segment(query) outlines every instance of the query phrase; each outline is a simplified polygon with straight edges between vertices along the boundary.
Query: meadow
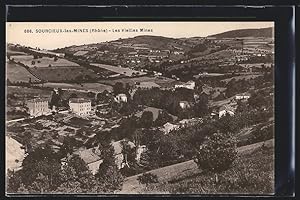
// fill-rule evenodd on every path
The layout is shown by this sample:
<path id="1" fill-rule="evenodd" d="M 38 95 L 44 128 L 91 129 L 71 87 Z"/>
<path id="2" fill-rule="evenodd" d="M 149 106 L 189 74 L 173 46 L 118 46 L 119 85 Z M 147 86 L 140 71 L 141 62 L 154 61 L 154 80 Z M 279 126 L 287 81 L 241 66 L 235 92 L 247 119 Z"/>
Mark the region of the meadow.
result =
<path id="1" fill-rule="evenodd" d="M 12 83 L 21 81 L 23 82 L 27 82 L 31 79 L 32 82 L 35 82 L 40 81 L 37 77 L 33 76 L 27 69 L 17 64 L 8 62 L 6 64 L 6 75 L 7 79 L 9 79 Z"/>
<path id="2" fill-rule="evenodd" d="M 34 59 L 34 56 L 30 55 L 18 55 L 16 56 L 11 56 L 11 59 L 14 59 L 14 62 L 18 63 L 19 62 L 31 68 L 31 67 L 35 67 L 39 68 L 44 67 L 49 67 L 49 65 L 54 66 L 58 66 L 67 67 L 65 66 L 74 67 L 79 67 L 79 65 L 78 64 L 67 60 L 62 58 L 57 58 L 56 62 L 55 60 L 54 62 L 54 58 L 52 58 L 44 56 L 41 58 Z M 32 63 L 34 60 L 34 64 Z"/>
<path id="3" fill-rule="evenodd" d="M 45 87 L 56 88 L 60 88 L 64 90 L 74 90 L 72 89 L 78 90 L 82 90 L 94 92 L 103 92 L 104 90 L 111 91 L 112 91 L 112 86 L 106 85 L 99 83 L 84 83 L 80 84 L 66 83 L 53 83 L 49 82 L 42 85 Z"/>
<path id="4" fill-rule="evenodd" d="M 112 71 L 116 73 L 125 75 L 126 76 L 133 76 L 133 73 L 140 75 L 145 75 L 146 73 L 139 71 L 128 68 L 118 67 L 110 65 L 100 64 L 95 63 L 91 63 L 92 66 L 94 66 L 102 68 L 107 70 Z"/>

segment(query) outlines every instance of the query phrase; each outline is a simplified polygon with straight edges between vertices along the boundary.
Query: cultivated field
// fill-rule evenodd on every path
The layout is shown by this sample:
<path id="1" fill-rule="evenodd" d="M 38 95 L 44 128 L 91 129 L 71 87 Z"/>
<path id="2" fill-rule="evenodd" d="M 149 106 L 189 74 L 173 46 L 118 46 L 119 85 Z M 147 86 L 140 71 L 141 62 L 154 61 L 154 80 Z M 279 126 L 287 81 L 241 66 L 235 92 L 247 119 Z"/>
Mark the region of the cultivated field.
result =
<path id="1" fill-rule="evenodd" d="M 98 77 L 97 74 L 95 74 L 93 70 L 87 69 L 83 67 L 64 67 L 60 66 L 62 67 L 50 67 L 34 68 L 30 68 L 30 71 L 40 78 L 42 80 L 52 82 L 57 82 L 72 81 L 86 79 L 94 79 Z"/>
<path id="2" fill-rule="evenodd" d="M 51 95 L 51 91 L 47 90 L 32 88 L 23 87 L 19 86 L 7 86 L 7 94 L 15 94 L 16 98 L 14 99 L 18 99 L 19 96 L 21 100 L 25 100 L 27 98 L 25 97 L 31 98 L 40 96 L 41 97 L 50 97 Z"/>
<path id="3" fill-rule="evenodd" d="M 50 82 L 43 84 L 44 87 L 59 88 L 66 90 L 70 89 L 70 90 L 74 89 L 78 90 L 82 90 L 94 92 L 103 92 L 104 90 L 111 91 L 112 91 L 112 86 L 106 85 L 99 83 L 86 83 L 78 84 L 60 83 L 51 83 Z"/>
<path id="4" fill-rule="evenodd" d="M 138 75 L 145 75 L 146 73 L 130 69 L 131 68 L 115 67 L 117 66 L 107 65 L 103 64 L 91 63 L 92 66 L 100 67 L 101 68 L 112 71 L 116 73 L 126 75 L 124 76 L 129 76 L 129 77 L 133 75 L 133 73 L 138 73 Z"/>
<path id="5" fill-rule="evenodd" d="M 12 63 L 6 63 L 6 78 L 10 80 L 12 83 L 15 82 L 21 81 L 23 82 L 27 82 L 31 79 L 32 83 L 33 82 L 41 81 L 39 79 L 34 76 L 25 68 L 19 65 Z"/>
<path id="6" fill-rule="evenodd" d="M 49 67 L 49 65 L 54 66 L 64 66 L 75 67 L 79 67 L 79 65 L 78 64 L 67 60 L 62 58 L 58 58 L 55 62 L 54 59 L 55 58 L 52 58 L 44 56 L 42 58 L 34 59 L 35 58 L 31 55 L 19 55 L 17 56 L 11 56 L 12 59 L 14 59 L 14 61 L 18 63 L 19 62 L 29 67 L 38 67 L 36 68 L 45 67 Z M 31 62 L 34 61 L 34 64 Z"/>

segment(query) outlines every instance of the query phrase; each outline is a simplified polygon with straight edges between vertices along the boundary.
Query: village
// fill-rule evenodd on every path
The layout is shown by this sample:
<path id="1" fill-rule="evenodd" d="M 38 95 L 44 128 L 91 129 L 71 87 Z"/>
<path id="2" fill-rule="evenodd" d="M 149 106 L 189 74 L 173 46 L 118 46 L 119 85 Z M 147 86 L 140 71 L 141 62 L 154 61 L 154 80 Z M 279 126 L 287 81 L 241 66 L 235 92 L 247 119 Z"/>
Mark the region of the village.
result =
<path id="1" fill-rule="evenodd" d="M 244 38 L 242 42 L 236 39 L 209 37 L 205 38 L 165 39 L 167 45 L 159 48 L 155 46 L 155 38 L 148 36 L 135 38 L 123 39 L 104 43 L 69 47 L 52 51 L 15 44 L 8 44 L 7 63 L 6 141 L 11 144 L 6 170 L 22 171 L 23 166 L 22 161 L 33 152 L 41 148 L 49 148 L 59 156 L 60 163 L 63 167 L 75 156 L 79 156 L 94 176 L 98 173 L 99 168 L 106 159 L 107 146 L 111 145 L 115 164 L 124 177 L 129 177 L 149 171 L 189 161 L 194 159 L 194 146 L 200 145 L 204 138 L 213 132 L 228 131 L 237 136 L 238 147 L 272 140 L 274 135 L 272 129 L 274 121 L 273 112 L 274 84 L 273 86 L 274 54 L 272 38 Z M 152 47 L 146 42 L 147 38 L 154 43 Z"/>

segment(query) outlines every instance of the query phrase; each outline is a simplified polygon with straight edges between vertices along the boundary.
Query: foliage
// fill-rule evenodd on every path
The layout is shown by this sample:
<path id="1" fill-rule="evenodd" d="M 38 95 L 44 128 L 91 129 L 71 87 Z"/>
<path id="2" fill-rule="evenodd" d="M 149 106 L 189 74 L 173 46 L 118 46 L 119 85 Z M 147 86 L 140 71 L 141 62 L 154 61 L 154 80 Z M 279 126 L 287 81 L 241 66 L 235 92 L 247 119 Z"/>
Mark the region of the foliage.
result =
<path id="1" fill-rule="evenodd" d="M 113 157 L 104 157 L 104 165 L 100 167 L 101 172 L 96 176 L 93 175 L 83 160 L 78 156 L 74 155 L 66 157 L 63 165 L 57 155 L 48 148 L 46 147 L 43 149 L 37 149 L 29 154 L 23 161 L 23 168 L 16 172 L 8 171 L 7 177 L 8 181 L 8 192 L 16 193 L 85 193 L 114 192 L 114 190 L 119 189 L 122 183 L 122 177 L 116 168 Z"/>
<path id="2" fill-rule="evenodd" d="M 217 173 L 224 171 L 231 167 L 231 166 L 233 162 L 237 157 L 236 143 L 234 139 L 229 134 L 219 133 L 215 133 L 207 139 L 207 141 L 202 144 L 198 150 L 195 161 L 197 164 L 199 168 Z"/>
<path id="3" fill-rule="evenodd" d="M 215 174 L 211 172 L 204 172 L 178 180 L 176 176 L 167 183 L 149 184 L 143 192 L 156 193 L 160 192 L 175 194 L 253 194 L 270 194 L 274 193 L 274 151 L 272 148 L 263 150 L 264 149 L 259 148 L 251 154 L 246 154 L 239 157 L 235 160 L 231 168 L 219 174 L 219 181 L 217 184 L 214 179 Z"/>
<path id="4" fill-rule="evenodd" d="M 144 111 L 139 121 L 139 126 L 143 128 L 150 128 L 152 126 L 153 122 L 153 113 L 150 111 Z"/>
<path id="5" fill-rule="evenodd" d="M 9 187 L 12 191 L 16 192 L 21 186 L 26 188 L 30 193 L 42 193 L 51 191 L 55 190 L 60 183 L 59 173 L 60 171 L 60 162 L 56 154 L 48 146 L 44 146 L 46 147 L 36 149 L 28 154 L 23 161 L 22 165 L 22 169 L 14 173 L 9 175 L 8 178 Z"/>
<path id="6" fill-rule="evenodd" d="M 168 122 L 174 121 L 173 120 L 172 116 L 170 116 L 165 110 L 161 110 L 163 111 L 159 112 L 158 116 L 154 123 L 155 126 L 161 126 Z"/>
<path id="7" fill-rule="evenodd" d="M 113 87 L 113 91 L 115 95 L 117 95 L 123 93 L 127 93 L 127 91 L 122 82 L 117 82 Z"/>
<path id="8" fill-rule="evenodd" d="M 103 191 L 106 192 L 110 192 L 121 189 L 122 184 L 124 179 L 115 162 L 114 151 L 114 147 L 110 144 L 108 144 L 104 147 L 102 155 L 103 159 L 103 163 L 100 164 L 98 171 L 95 176 L 96 176 L 97 181 L 103 186 Z"/>
<path id="9" fill-rule="evenodd" d="M 145 184 L 147 185 L 151 183 L 158 183 L 158 179 L 157 175 L 150 173 L 143 173 L 142 175 L 138 176 L 138 180 L 140 184 Z"/>

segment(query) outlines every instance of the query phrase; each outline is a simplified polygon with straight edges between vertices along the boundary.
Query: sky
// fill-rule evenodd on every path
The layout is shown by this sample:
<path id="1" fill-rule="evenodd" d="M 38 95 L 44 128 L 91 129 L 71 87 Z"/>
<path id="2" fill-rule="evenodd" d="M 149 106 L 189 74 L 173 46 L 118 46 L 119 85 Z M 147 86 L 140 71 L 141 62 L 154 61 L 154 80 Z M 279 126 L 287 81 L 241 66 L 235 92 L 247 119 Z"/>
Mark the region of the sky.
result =
<path id="1" fill-rule="evenodd" d="M 140 35 L 152 35 L 176 38 L 191 37 L 205 37 L 210 35 L 238 29 L 259 28 L 275 27 L 273 22 L 230 22 L 225 22 L 52 22 L 6 22 L 6 42 L 11 43 L 51 50 L 68 46 L 97 43 L 125 38 L 134 37 Z M 88 32 L 75 33 L 77 32 L 57 32 L 58 29 L 64 30 L 84 29 Z M 122 32 L 123 29 L 139 30 L 136 32 Z M 46 33 L 42 31 L 52 29 L 52 33 Z M 151 32 L 145 31 L 140 31 L 140 29 L 152 30 Z M 91 30 L 100 30 L 100 32 L 91 32 Z M 106 33 L 101 31 L 106 30 Z"/>

